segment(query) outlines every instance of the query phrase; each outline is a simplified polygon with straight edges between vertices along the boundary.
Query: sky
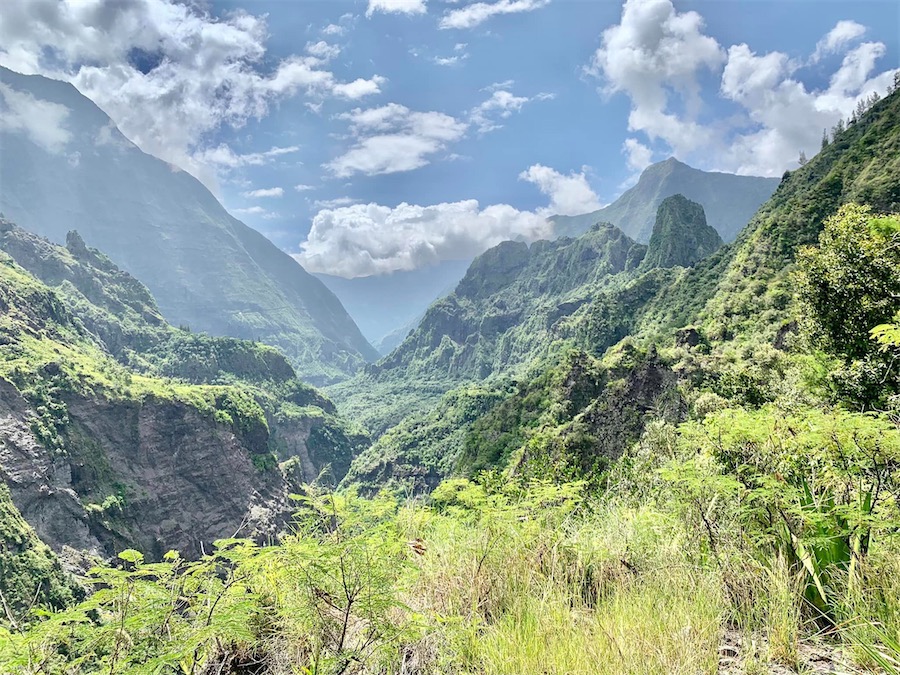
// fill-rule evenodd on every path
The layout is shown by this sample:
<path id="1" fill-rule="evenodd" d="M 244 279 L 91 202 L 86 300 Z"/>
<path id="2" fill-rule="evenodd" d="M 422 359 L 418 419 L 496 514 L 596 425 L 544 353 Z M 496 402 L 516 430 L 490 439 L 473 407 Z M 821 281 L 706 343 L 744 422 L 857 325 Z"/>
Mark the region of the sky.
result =
<path id="1" fill-rule="evenodd" d="M 259 230 L 309 270 L 351 277 L 425 268 L 443 261 L 469 258 L 505 239 L 549 237 L 548 215 L 589 213 L 614 200 L 650 163 L 674 156 L 700 169 L 777 177 L 819 149 L 823 132 L 851 114 L 859 99 L 886 92 L 894 79 L 900 56 L 900 3 L 895 0 L 624 0 L 204 0 L 14 0 L 0 3 L 0 64 L 15 70 L 67 80 L 97 103 L 138 147 L 196 175 L 240 219 Z"/>

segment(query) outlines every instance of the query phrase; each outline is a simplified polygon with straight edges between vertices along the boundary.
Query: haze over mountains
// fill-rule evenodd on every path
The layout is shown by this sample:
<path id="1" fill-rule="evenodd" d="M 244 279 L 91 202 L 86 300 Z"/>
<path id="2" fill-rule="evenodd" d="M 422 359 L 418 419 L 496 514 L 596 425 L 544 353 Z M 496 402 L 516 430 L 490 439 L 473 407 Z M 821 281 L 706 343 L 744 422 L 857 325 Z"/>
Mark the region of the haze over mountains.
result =
<path id="1" fill-rule="evenodd" d="M 471 260 L 449 260 L 428 267 L 412 271 L 398 270 L 389 274 L 349 279 L 337 276 L 322 274 L 315 275 L 339 298 L 366 338 L 377 348 L 379 343 L 395 331 L 401 331 L 419 318 L 433 301 L 449 292 L 464 275 Z M 378 349 L 383 354 L 388 352 Z"/>
<path id="2" fill-rule="evenodd" d="M 14 122 L 0 127 L 0 211 L 27 229 L 62 243 L 68 230 L 77 229 L 89 245 L 98 247 L 149 287 L 168 322 L 208 333 L 259 340 L 281 348 L 305 379 L 320 383 L 342 378 L 378 356 L 332 292 L 262 235 L 231 216 L 201 183 L 189 174 L 140 151 L 121 134 L 106 114 L 69 84 L 37 76 L 24 76 L 0 67 L 5 105 Z"/>

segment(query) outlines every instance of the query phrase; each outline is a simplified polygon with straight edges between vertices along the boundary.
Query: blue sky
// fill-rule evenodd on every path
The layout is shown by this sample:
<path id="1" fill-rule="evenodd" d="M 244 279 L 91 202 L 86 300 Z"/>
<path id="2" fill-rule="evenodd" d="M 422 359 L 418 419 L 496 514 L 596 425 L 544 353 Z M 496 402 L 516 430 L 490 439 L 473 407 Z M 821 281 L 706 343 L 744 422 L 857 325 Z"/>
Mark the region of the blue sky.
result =
<path id="1" fill-rule="evenodd" d="M 419 268 L 445 260 L 468 258 L 503 239 L 548 237 L 547 214 L 587 212 L 613 200 L 647 164 L 673 155 L 699 168 L 778 176 L 795 163 L 800 151 L 814 155 L 823 130 L 851 113 L 859 98 L 887 91 L 900 54 L 900 4 L 892 0 L 867 1 L 759 0 L 589 2 L 577 0 L 485 0 L 231 1 L 182 4 L 169 0 L 137 0 L 129 5 L 104 1 L 35 0 L 0 5 L 0 63 L 13 69 L 67 79 L 100 105 L 141 148 L 197 175 L 241 219 L 260 230 L 311 270 L 353 276 Z"/>

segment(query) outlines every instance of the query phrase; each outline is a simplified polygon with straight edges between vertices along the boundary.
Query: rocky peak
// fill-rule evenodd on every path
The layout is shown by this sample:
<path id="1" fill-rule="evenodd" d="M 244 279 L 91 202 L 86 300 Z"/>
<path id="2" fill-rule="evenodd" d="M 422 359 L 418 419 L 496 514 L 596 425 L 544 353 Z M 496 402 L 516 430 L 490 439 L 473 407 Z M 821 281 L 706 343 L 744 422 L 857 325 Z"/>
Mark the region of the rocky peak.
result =
<path id="1" fill-rule="evenodd" d="M 658 208 L 656 220 L 647 251 L 643 263 L 646 268 L 689 267 L 711 254 L 723 245 L 723 241 L 715 229 L 708 225 L 703 207 L 680 194 L 676 194 L 663 200 Z"/>

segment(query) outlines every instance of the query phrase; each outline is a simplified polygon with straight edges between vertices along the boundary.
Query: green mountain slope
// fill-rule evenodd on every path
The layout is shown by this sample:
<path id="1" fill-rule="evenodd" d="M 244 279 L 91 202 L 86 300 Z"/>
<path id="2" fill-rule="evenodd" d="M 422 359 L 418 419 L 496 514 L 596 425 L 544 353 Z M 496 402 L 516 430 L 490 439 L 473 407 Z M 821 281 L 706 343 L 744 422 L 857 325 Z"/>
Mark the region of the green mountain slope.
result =
<path id="1" fill-rule="evenodd" d="M 200 331 L 266 342 L 282 350 L 304 378 L 319 383 L 341 379 L 378 357 L 333 293 L 262 235 L 229 215 L 215 197 L 194 177 L 140 151 L 119 132 L 104 113 L 69 84 L 37 76 L 24 76 L 0 67 L 0 81 L 11 90 L 64 107 L 66 113 L 61 123 L 68 136 L 64 149 L 51 153 L 23 133 L 7 126 L 0 130 L 0 211 L 23 227 L 62 244 L 68 230 L 78 230 L 88 243 L 104 251 L 151 290 L 165 318 L 174 325 L 188 325 Z"/>
<path id="2" fill-rule="evenodd" d="M 826 218 L 836 213 L 840 205 L 852 202 L 870 205 L 876 212 L 895 212 L 900 210 L 900 95 L 896 92 L 877 103 L 804 166 L 786 174 L 772 198 L 763 205 L 736 241 L 690 270 L 651 301 L 643 311 L 638 333 L 649 338 L 671 335 L 673 330 L 690 323 L 701 322 L 711 337 L 726 340 L 744 335 L 762 333 L 772 343 L 780 331 L 790 327 L 794 290 L 791 275 L 798 248 L 815 243 Z"/>
<path id="3" fill-rule="evenodd" d="M 394 351 L 357 378 L 328 389 L 346 413 L 377 434 L 394 425 L 413 409 L 425 409 L 451 388 L 462 383 L 521 372 L 532 360 L 550 355 L 565 341 L 575 340 L 595 308 L 606 295 L 630 283 L 647 250 L 611 225 L 600 223 L 582 237 L 532 243 L 504 242 L 475 259 L 453 293 L 433 303 L 416 329 Z M 604 328 L 609 345 L 621 338 L 619 326 L 613 325 Z"/>
<path id="4" fill-rule="evenodd" d="M 173 547 L 194 555 L 203 544 L 239 531 L 260 537 L 273 535 L 292 513 L 288 493 L 296 480 L 315 481 L 324 470 L 331 482 L 341 478 L 367 439 L 337 417 L 332 403 L 298 379 L 288 361 L 274 348 L 246 341 L 190 333 L 165 324 L 148 290 L 71 232 L 65 249 L 1 220 L 0 233 L 0 479 L 8 486 L 14 504 L 42 540 L 57 550 L 64 545 L 105 555 L 133 545 L 156 557 Z"/>
<path id="5" fill-rule="evenodd" d="M 651 236 L 643 265 L 648 268 L 689 267 L 712 254 L 722 246 L 723 242 L 716 230 L 707 224 L 703 207 L 679 194 L 668 197 L 661 202 L 657 212 L 656 223 Z"/>
<path id="6" fill-rule="evenodd" d="M 580 237 L 526 245 L 507 241 L 475 260 L 454 293 L 431 307 L 417 329 L 398 349 L 355 380 L 331 389 L 345 412 L 366 424 L 379 441 L 356 460 L 344 482 L 369 489 L 386 482 L 417 490 L 428 489 L 452 471 L 473 471 L 508 462 L 524 438 L 523 429 L 549 424 L 554 428 L 567 425 L 554 442 L 606 445 L 602 453 L 609 461 L 642 431 L 644 409 L 658 404 L 675 376 L 655 354 L 637 359 L 650 365 L 645 373 L 629 379 L 626 356 L 613 366 L 597 364 L 596 359 L 635 329 L 645 303 L 686 272 L 682 266 L 713 252 L 722 242 L 706 223 L 701 206 L 677 195 L 661 203 L 650 249 L 634 242 L 611 225 L 599 224 Z M 589 413 L 576 420 L 588 403 L 580 392 L 579 374 L 590 371 L 610 386 L 589 386 L 598 401 Z M 478 419 L 496 419 L 480 430 Z M 568 362 L 566 354 L 581 354 Z"/>
<path id="7" fill-rule="evenodd" d="M 797 330 L 796 284 L 792 279 L 795 255 L 801 246 L 815 243 L 824 221 L 844 203 L 856 201 L 871 205 L 878 213 L 900 209 L 900 95 L 895 94 L 875 105 L 805 166 L 785 176 L 778 189 L 733 244 L 724 246 L 703 220 L 700 207 L 679 195 L 661 204 L 651 245 L 638 269 L 617 275 L 615 284 L 581 287 L 584 304 L 568 315 L 567 333 L 502 371 L 514 380 L 487 380 L 489 395 L 469 387 L 455 389 L 425 414 L 413 415 L 383 436 L 355 462 L 345 481 L 368 489 L 384 480 L 411 489 L 426 489 L 442 476 L 500 466 L 520 475 L 599 478 L 610 461 L 626 450 L 653 420 L 679 421 L 696 412 L 727 405 L 758 406 L 775 399 L 798 378 L 811 378 L 790 351 L 791 334 Z M 527 289 L 532 281 L 512 282 L 518 269 L 529 279 L 539 279 L 520 250 L 508 244 L 476 276 L 477 260 L 464 283 L 470 298 L 491 298 L 505 288 Z M 406 351 L 428 336 L 422 329 L 454 328 L 457 323 L 426 318 L 415 335 L 371 372 L 372 379 L 395 358 L 414 373 L 428 361 Z M 591 261 L 576 275 L 561 262 L 556 283 L 568 278 L 586 280 Z M 460 338 L 447 331 L 420 344 L 442 345 Z M 565 402 L 571 390 L 591 392 L 573 404 Z M 653 265 L 694 263 L 660 270 Z M 625 337 L 623 342 L 607 353 L 608 346 Z M 815 397 L 820 394 L 808 391 L 797 396 Z"/>
<path id="8" fill-rule="evenodd" d="M 637 241 L 647 243 L 652 232 L 658 207 L 665 198 L 675 194 L 680 194 L 702 205 L 709 223 L 726 242 L 733 240 L 761 205 L 772 195 L 778 184 L 778 179 L 700 171 L 671 158 L 646 168 L 636 185 L 628 190 L 609 206 L 592 213 L 574 216 L 555 216 L 551 218 L 558 236 L 576 236 L 586 231 L 596 222 L 611 222 Z"/>

